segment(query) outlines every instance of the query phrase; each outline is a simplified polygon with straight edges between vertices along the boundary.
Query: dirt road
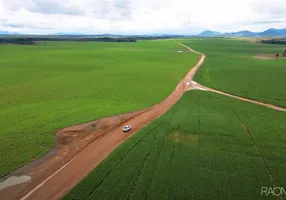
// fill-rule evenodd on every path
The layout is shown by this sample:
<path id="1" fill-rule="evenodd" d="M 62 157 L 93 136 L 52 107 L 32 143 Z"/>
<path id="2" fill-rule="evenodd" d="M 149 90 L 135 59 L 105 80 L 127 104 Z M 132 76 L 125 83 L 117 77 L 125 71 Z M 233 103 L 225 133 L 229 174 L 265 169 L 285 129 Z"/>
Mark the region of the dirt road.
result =
<path id="1" fill-rule="evenodd" d="M 165 100 L 158 104 L 126 121 L 125 124 L 132 125 L 132 131 L 127 134 L 122 132 L 122 125 L 115 127 L 96 139 L 68 162 L 58 169 L 48 177 L 36 183 L 32 181 L 33 185 L 29 187 L 30 183 L 26 183 L 21 192 L 17 191 L 17 186 L 10 188 L 2 193 L 1 198 L 2 200 L 6 199 L 13 200 L 11 199 L 32 200 L 48 200 L 59 199 L 63 196 L 87 175 L 110 153 L 127 138 L 131 136 L 139 130 L 154 120 L 162 115 L 174 105 L 188 88 L 187 84 L 192 78 L 205 59 L 205 55 L 201 54 L 200 60 L 177 86 L 176 88 Z M 184 45 L 178 43 L 191 51 L 196 52 L 190 48 Z"/>
<path id="2" fill-rule="evenodd" d="M 191 81 L 189 85 L 188 90 L 197 89 L 205 91 L 209 91 L 212 92 L 226 96 L 237 99 L 243 101 L 252 103 L 263 106 L 280 111 L 286 112 L 286 108 L 281 107 L 274 105 L 261 102 L 253 100 L 238 96 L 226 93 L 227 92 L 224 92 L 210 88 L 207 87 L 193 81 Z"/>

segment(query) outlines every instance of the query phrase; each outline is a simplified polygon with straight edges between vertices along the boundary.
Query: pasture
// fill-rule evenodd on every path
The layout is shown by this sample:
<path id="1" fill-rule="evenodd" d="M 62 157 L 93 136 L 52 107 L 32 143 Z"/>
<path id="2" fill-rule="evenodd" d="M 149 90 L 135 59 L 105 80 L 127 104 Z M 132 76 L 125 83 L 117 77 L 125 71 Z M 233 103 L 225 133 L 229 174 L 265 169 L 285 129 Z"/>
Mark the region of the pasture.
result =
<path id="1" fill-rule="evenodd" d="M 251 43 L 236 39 L 189 39 L 182 42 L 186 45 L 206 54 L 207 58 L 202 66 L 195 76 L 194 80 L 206 86 L 244 97 L 268 103 L 286 107 L 286 86 L 285 82 L 286 66 L 286 59 L 275 59 L 269 60 L 253 58 L 259 54 L 267 54 L 272 53 L 274 56 L 276 52 L 282 53 L 286 49 L 286 45 L 279 45 L 263 44 Z"/>
<path id="2" fill-rule="evenodd" d="M 45 154 L 55 145 L 54 137 L 57 130 L 71 125 L 83 123 L 107 116 L 115 115 L 145 108 L 157 103 L 164 99 L 175 88 L 178 83 L 198 60 L 199 56 L 188 51 L 173 41 L 139 41 L 135 43 L 67 42 L 49 42 L 45 44 L 32 46 L 6 45 L 0 47 L 0 128 L 0 177 L 1 177 Z M 178 50 L 185 51 L 178 54 Z"/>
<path id="3" fill-rule="evenodd" d="M 189 91 L 165 114 L 128 139 L 113 152 L 97 167 L 73 189 L 65 196 L 64 200 L 79 199 L 195 199 L 263 199 L 267 197 L 261 195 L 261 187 L 286 186 L 286 163 L 284 154 L 286 146 L 286 113 L 276 111 L 260 106 L 211 93 L 200 91 Z M 270 195 L 266 199 L 278 199 Z"/>

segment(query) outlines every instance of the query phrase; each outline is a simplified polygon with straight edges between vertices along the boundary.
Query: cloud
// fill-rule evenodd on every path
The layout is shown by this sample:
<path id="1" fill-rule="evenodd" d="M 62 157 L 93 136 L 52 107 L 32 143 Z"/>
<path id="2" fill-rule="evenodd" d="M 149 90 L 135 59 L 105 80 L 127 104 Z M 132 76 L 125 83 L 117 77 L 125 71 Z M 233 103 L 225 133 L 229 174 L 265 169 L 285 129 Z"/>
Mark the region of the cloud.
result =
<path id="1" fill-rule="evenodd" d="M 285 23 L 285 21 L 283 20 L 265 20 L 261 21 L 254 21 L 247 23 L 244 24 L 248 25 L 252 25 L 263 24 L 270 24 L 281 23 Z"/>
<path id="2" fill-rule="evenodd" d="M 263 14 L 267 14 L 271 16 L 277 17 L 278 16 L 284 17 L 284 21 L 285 20 L 286 12 L 286 2 L 282 0 L 271 0 L 273 1 L 265 0 L 255 0 L 250 3 L 250 4 L 253 10 L 254 11 Z"/>
<path id="3" fill-rule="evenodd" d="M 2 24 L 2 26 L 4 26 L 14 28 L 23 28 L 27 26 L 24 24 Z"/>
<path id="4" fill-rule="evenodd" d="M 117 20 L 129 20 L 132 14 L 132 4 L 130 0 L 118 0 L 116 1 L 97 1 L 99 2 L 93 1 L 95 2 L 90 4 L 95 8 L 93 11 L 93 12 L 98 19 Z"/>
<path id="5" fill-rule="evenodd" d="M 82 10 L 73 5 L 68 2 L 55 0 L 32 0 L 28 1 L 16 0 L 10 0 L 6 2 L 5 3 L 6 8 L 11 10 L 13 11 L 17 11 L 21 9 L 25 9 L 31 12 L 39 13 L 44 14 L 57 14 L 74 15 L 78 15 L 83 14 Z"/>
<path id="6" fill-rule="evenodd" d="M 104 33 L 150 33 L 157 32 L 186 33 L 190 34 L 197 33 L 206 29 L 212 29 L 218 31 L 225 32 L 249 29 L 252 31 L 261 31 L 270 28 L 286 28 L 286 2 L 283 0 L 241 0 L 237 1 L 221 0 L 125 0 L 25 0 L 0 0 L 0 30 L 14 31 L 28 33 L 72 32 L 83 32 L 91 34 Z"/>

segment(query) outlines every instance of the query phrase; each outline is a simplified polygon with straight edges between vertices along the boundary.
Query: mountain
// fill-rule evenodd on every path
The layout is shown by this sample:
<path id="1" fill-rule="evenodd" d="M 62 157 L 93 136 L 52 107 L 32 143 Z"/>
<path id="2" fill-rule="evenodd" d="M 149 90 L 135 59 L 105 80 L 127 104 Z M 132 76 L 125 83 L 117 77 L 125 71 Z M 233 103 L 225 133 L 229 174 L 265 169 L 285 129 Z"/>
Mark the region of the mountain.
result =
<path id="1" fill-rule="evenodd" d="M 120 36 L 122 35 L 118 35 L 105 33 L 103 34 L 99 34 L 98 36 L 111 37 Z"/>
<path id="2" fill-rule="evenodd" d="M 207 31 L 204 31 L 197 36 L 210 37 L 212 37 L 217 36 L 223 34 L 221 33 L 209 30 L 205 30 Z"/>
<path id="3" fill-rule="evenodd" d="M 249 37 L 258 36 L 259 34 L 260 33 L 256 33 L 246 30 L 241 31 L 232 33 L 230 33 L 230 36 L 243 37 Z"/>
<path id="4" fill-rule="evenodd" d="M 262 36 L 286 36 L 286 29 L 276 29 L 270 28 L 272 29 L 269 29 L 265 31 L 260 34 Z"/>
<path id="5" fill-rule="evenodd" d="M 83 33 L 69 32 L 60 32 L 58 33 L 52 34 L 50 35 L 62 36 L 66 35 L 67 36 L 80 36 L 87 35 Z"/>
<path id="6" fill-rule="evenodd" d="M 262 32 L 253 32 L 246 30 L 236 32 L 226 33 L 221 33 L 209 30 L 203 32 L 198 35 L 198 36 L 207 37 L 217 37 L 221 36 L 228 37 L 260 37 L 271 36 L 275 37 L 280 36 L 286 36 L 286 29 L 274 29 L 272 28 Z"/>

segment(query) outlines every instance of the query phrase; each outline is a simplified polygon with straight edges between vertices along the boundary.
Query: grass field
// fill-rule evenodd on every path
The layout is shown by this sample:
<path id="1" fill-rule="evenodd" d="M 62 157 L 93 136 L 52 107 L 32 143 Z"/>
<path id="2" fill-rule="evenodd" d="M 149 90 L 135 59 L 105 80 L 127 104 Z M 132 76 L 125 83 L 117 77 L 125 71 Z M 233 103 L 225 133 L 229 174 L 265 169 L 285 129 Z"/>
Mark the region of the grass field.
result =
<path id="1" fill-rule="evenodd" d="M 112 153 L 65 197 L 64 200 L 81 199 L 182 199 L 265 199 L 261 194 L 261 187 L 286 186 L 286 163 L 285 159 L 286 137 L 286 113 L 281 112 L 215 94 L 199 91 L 190 91 L 185 94 L 176 105 L 160 118 L 156 120 L 127 140 Z M 278 199 L 269 195 L 266 199 Z"/>
<path id="2" fill-rule="evenodd" d="M 0 48 L 0 145 L 0 177 L 48 152 L 54 145 L 54 137 L 57 130 L 72 125 L 94 120 L 106 116 L 114 115 L 145 108 L 161 101 L 174 89 L 176 85 L 199 59 L 198 55 L 188 52 L 178 53 L 177 50 L 187 50 L 172 41 L 139 41 L 135 43 L 110 43 L 90 42 L 84 43 L 62 42 L 51 42 L 44 45 L 28 46 L 7 45 Z"/>
<path id="3" fill-rule="evenodd" d="M 195 80 L 196 81 L 204 85 L 237 95 L 269 103 L 286 107 L 286 86 L 285 82 L 286 66 L 286 59 L 274 60 L 260 60 L 252 57 L 258 54 L 267 53 L 273 53 L 285 51 L 286 46 L 276 45 L 271 45 L 251 43 L 235 39 L 190 39 L 183 42 L 184 44 L 193 48 L 200 52 L 205 53 L 207 57 L 204 63 L 196 75 Z"/>

